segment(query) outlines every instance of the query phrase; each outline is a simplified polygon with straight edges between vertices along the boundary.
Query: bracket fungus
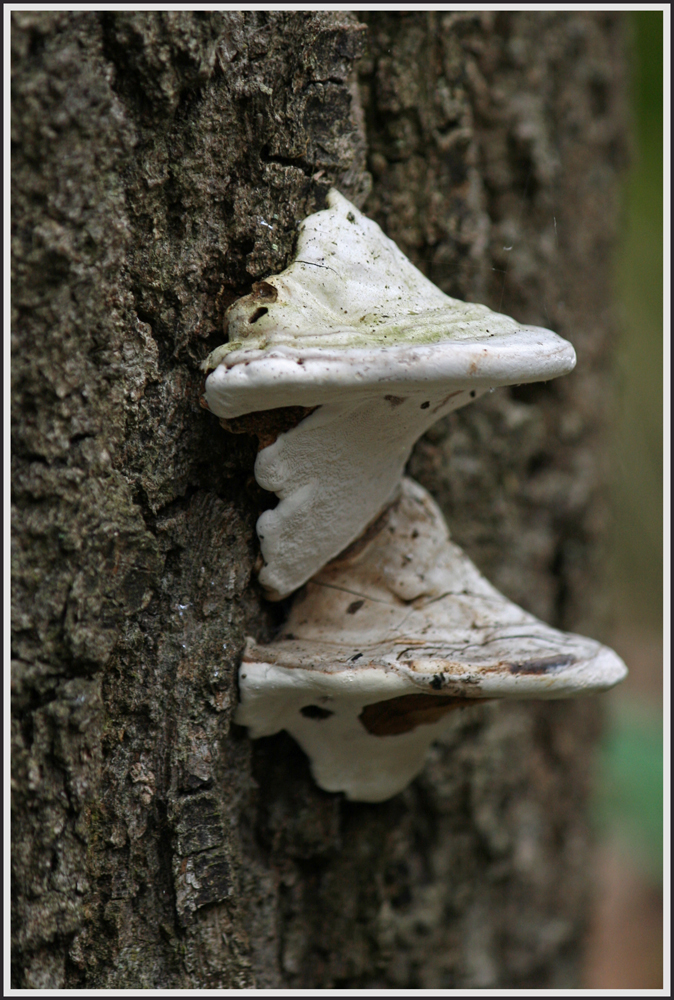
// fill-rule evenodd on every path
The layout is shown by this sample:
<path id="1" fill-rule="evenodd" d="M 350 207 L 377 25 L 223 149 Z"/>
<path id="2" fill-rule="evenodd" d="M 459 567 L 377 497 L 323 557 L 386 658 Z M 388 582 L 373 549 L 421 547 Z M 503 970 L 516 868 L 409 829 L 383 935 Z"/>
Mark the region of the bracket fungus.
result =
<path id="1" fill-rule="evenodd" d="M 420 273 L 374 222 L 332 189 L 327 208 L 308 217 L 301 225 L 295 261 L 284 271 L 259 283 L 227 311 L 229 341 L 204 361 L 206 406 L 233 430 L 252 429 L 261 440 L 254 473 L 260 486 L 277 494 L 280 503 L 257 520 L 263 563 L 259 578 L 271 601 L 297 593 L 281 636 L 266 646 L 248 640 L 239 675 L 241 700 L 235 719 L 256 739 L 286 729 L 306 751 L 319 787 L 362 801 L 381 801 L 401 791 L 422 768 L 426 749 L 443 729 L 452 710 L 495 698 L 562 698 L 605 690 L 622 680 L 627 670 L 615 653 L 592 640 L 554 630 L 507 600 L 487 582 L 452 541 L 439 509 L 420 485 L 401 477 L 415 440 L 441 417 L 495 387 L 551 379 L 574 369 L 574 347 L 548 329 L 522 325 L 481 305 L 451 299 Z"/>
<path id="2" fill-rule="evenodd" d="M 550 379 L 571 371 L 575 364 L 574 347 L 551 331 L 518 323 L 481 305 L 452 299 L 433 285 L 380 229 L 334 189 L 328 195 L 328 208 L 309 216 L 301 225 L 295 261 L 283 272 L 255 285 L 253 292 L 232 304 L 227 315 L 229 342 L 216 349 L 205 361 L 207 407 L 226 421 L 253 413 L 262 418 L 277 408 L 293 408 L 292 422 L 305 417 L 260 449 L 254 469 L 258 484 L 281 498 L 278 506 L 261 514 L 257 527 L 264 563 L 259 579 L 271 600 L 287 597 L 353 541 L 393 499 L 413 444 L 435 421 L 494 387 Z"/>
<path id="3" fill-rule="evenodd" d="M 550 628 L 505 598 L 485 580 L 460 548 L 451 542 L 441 511 L 423 488 L 410 479 L 403 479 L 400 496 L 361 539 L 317 574 L 297 596 L 280 638 L 265 646 L 248 641 L 240 672 L 241 703 L 236 718 L 256 739 L 286 729 L 308 754 L 316 782 L 327 791 L 343 791 L 352 800 L 381 801 L 401 791 L 422 768 L 427 748 L 446 726 L 448 712 L 488 699 L 556 699 L 603 691 L 622 680 L 627 670 L 617 655 L 596 641 Z"/>

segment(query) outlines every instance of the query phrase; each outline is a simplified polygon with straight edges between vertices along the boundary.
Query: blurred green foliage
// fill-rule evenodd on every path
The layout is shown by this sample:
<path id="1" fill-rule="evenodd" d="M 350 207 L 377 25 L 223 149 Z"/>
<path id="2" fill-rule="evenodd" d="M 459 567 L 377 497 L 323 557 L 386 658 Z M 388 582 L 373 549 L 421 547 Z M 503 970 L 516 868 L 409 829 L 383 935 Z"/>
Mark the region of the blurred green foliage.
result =
<path id="1" fill-rule="evenodd" d="M 599 757 L 599 778 L 593 812 L 596 825 L 601 833 L 617 842 L 651 881 L 658 882 L 663 878 L 663 804 L 662 800 L 663 778 L 663 728 L 660 714 L 643 706 L 618 703 L 611 716 L 611 724 L 607 731 Z"/>
<path id="2" fill-rule="evenodd" d="M 615 291 L 620 337 L 617 361 L 618 403 L 614 449 L 614 523 L 610 567 L 614 603 L 622 621 L 648 628 L 660 628 L 662 619 L 663 508 L 662 504 L 663 348 L 663 13 L 655 11 L 631 12 L 633 66 L 632 81 L 633 148 L 632 165 L 626 178 L 623 212 L 623 231 L 616 260 Z"/>
<path id="3" fill-rule="evenodd" d="M 624 185 L 623 230 L 616 261 L 615 290 L 620 336 L 617 364 L 618 402 L 615 443 L 614 524 L 610 563 L 610 586 L 616 621 L 623 633 L 662 634 L 663 538 L 663 190 L 663 13 L 656 11 L 626 12 L 632 31 L 632 163 Z M 663 818 L 663 740 L 662 707 L 657 699 L 650 702 L 631 693 L 629 678 L 624 691 L 609 700 L 609 720 L 600 753 L 594 813 L 600 831 L 621 844 L 646 877 L 654 881 L 662 880 Z M 628 664 L 633 673 L 650 668 L 636 656 Z"/>

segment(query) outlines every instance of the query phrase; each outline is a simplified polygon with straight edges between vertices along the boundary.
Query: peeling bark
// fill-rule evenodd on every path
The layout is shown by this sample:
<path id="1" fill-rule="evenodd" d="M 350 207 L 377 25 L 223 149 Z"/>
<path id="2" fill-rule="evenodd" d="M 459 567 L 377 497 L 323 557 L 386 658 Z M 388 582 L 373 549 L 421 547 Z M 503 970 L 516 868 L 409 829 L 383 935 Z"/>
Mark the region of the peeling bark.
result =
<path id="1" fill-rule="evenodd" d="M 604 524 L 604 439 L 612 350 L 608 286 L 617 176 L 624 160 L 621 15 L 609 12 L 396 13 L 296 12 L 19 12 L 12 16 L 13 459 L 13 985 L 25 988 L 572 988 L 588 902 L 589 841 L 585 815 L 591 753 L 600 720 L 596 702 L 477 707 L 456 715 L 420 778 L 401 796 L 377 806 L 348 803 L 315 787 L 301 752 L 285 734 L 254 744 L 232 723 L 238 660 L 246 634 L 269 640 L 288 606 L 265 603 L 254 578 L 256 517 L 274 501 L 251 477 L 258 442 L 252 435 L 227 433 L 200 406 L 200 360 L 221 341 L 227 304 L 291 260 L 297 224 L 336 186 L 376 221 L 441 289 L 555 330 L 577 347 L 578 371 L 560 382 L 499 391 L 440 422 L 416 447 L 409 470 L 444 506 L 454 538 L 506 595 L 555 626 L 597 631 L 596 565 Z"/>

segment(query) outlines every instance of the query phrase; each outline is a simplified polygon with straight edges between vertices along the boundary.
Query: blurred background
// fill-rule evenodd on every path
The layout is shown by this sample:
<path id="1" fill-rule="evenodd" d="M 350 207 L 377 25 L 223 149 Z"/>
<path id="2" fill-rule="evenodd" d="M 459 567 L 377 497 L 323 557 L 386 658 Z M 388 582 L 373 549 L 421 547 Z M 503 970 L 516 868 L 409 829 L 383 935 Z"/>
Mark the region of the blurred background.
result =
<path id="1" fill-rule="evenodd" d="M 593 813 L 597 832 L 597 900 L 587 948 L 584 987 L 600 989 L 655 989 L 663 987 L 663 808 L 662 801 L 663 759 L 663 637 L 662 633 L 663 537 L 662 473 L 663 413 L 663 13 L 655 11 L 627 12 L 631 58 L 632 156 L 623 191 L 622 234 L 615 262 L 616 321 L 620 336 L 613 448 L 613 526 L 606 566 L 606 588 L 611 604 L 611 621 L 606 640 L 623 658 L 631 671 L 628 680 L 607 698 L 608 716 L 597 768 Z"/>

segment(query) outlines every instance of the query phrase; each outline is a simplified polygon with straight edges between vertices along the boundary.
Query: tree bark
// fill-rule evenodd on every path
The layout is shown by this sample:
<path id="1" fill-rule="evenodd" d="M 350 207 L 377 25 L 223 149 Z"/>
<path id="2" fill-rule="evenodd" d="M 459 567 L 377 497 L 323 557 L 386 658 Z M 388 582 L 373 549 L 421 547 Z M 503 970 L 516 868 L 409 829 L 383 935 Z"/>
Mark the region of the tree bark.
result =
<path id="1" fill-rule="evenodd" d="M 624 157 L 622 15 L 610 12 L 395 13 L 297 12 L 22 12 L 13 15 L 13 648 L 13 985 L 25 988 L 574 988 L 588 905 L 590 842 L 585 814 L 599 714 L 597 701 L 476 706 L 458 714 L 411 788 L 381 805 L 355 804 L 316 788 L 301 750 L 285 734 L 252 743 L 233 722 L 238 661 L 246 634 L 268 641 L 288 607 L 266 603 L 254 578 L 256 517 L 275 500 L 252 479 L 255 439 L 226 433 L 200 406 L 202 358 L 223 340 L 223 312 L 256 281 L 290 263 L 298 222 L 321 206 L 332 184 L 376 220 L 408 256 L 445 291 L 555 330 L 577 347 L 578 371 L 557 382 L 498 391 L 443 420 L 417 444 L 408 470 L 443 506 L 454 538 L 503 593 L 551 624 L 591 634 L 599 629 L 596 570 L 605 518 L 605 434 L 610 387 L 609 265 L 616 213 L 616 182 Z"/>

